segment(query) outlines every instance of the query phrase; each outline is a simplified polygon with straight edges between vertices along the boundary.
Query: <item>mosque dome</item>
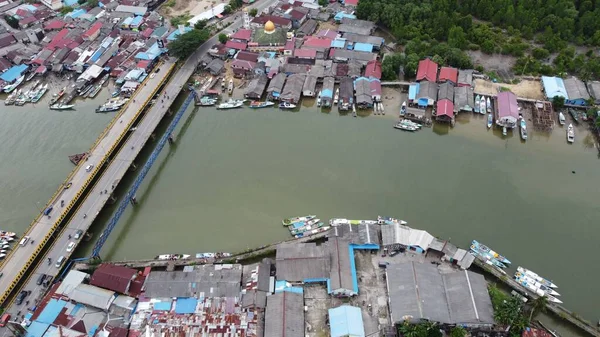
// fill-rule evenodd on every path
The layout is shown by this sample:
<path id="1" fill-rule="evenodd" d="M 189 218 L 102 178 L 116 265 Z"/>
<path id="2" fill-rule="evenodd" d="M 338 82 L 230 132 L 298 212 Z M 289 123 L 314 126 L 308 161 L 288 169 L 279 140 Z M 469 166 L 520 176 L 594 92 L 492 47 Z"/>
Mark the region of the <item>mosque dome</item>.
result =
<path id="1" fill-rule="evenodd" d="M 275 26 L 273 22 L 269 20 L 265 23 L 265 27 L 264 28 L 265 32 L 274 32 L 275 30 Z"/>

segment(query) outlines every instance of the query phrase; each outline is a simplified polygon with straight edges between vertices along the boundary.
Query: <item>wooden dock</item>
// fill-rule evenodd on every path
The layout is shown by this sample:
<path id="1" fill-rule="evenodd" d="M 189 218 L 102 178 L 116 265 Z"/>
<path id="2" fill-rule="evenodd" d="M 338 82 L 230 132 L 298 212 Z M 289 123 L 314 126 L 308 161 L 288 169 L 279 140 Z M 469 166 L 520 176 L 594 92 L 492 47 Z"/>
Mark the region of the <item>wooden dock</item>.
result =
<path id="1" fill-rule="evenodd" d="M 567 321 L 587 333 L 593 336 L 600 337 L 600 330 L 592 325 L 591 323 L 583 319 L 562 306 L 554 303 L 548 303 L 547 307 L 548 311 Z M 533 299 L 539 297 L 535 294 L 533 294 L 514 280 L 508 275 L 501 273 L 498 269 L 491 267 L 478 259 L 475 259 L 474 262 L 477 266 L 495 277 L 501 282 L 523 295 Z"/>

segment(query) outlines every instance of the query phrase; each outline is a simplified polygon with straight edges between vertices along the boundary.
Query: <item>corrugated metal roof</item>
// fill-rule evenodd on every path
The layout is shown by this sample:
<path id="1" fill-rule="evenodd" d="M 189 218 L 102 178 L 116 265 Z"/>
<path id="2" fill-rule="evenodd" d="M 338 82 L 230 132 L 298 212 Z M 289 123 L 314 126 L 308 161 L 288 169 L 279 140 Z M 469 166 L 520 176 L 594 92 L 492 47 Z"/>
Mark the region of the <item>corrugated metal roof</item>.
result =
<path id="1" fill-rule="evenodd" d="M 554 77 L 542 76 L 541 78 L 545 93 L 547 98 L 551 99 L 557 96 L 561 96 L 567 99 L 569 98 L 567 92 L 563 79 L 558 77 Z"/>
<path id="2" fill-rule="evenodd" d="M 435 62 L 428 58 L 423 60 L 419 61 L 417 73 L 416 78 L 417 81 L 426 80 L 432 82 L 436 82 L 437 78 L 437 72 L 438 66 Z"/>
<path id="3" fill-rule="evenodd" d="M 318 246 L 314 243 L 301 243 L 297 244 L 282 244 L 277 247 L 276 260 L 277 280 L 300 281 L 307 279 L 325 278 L 329 276 L 330 268 L 328 247 L 324 246 Z"/>
<path id="4" fill-rule="evenodd" d="M 400 244 L 406 246 L 415 246 L 427 250 L 435 238 L 427 232 L 423 230 L 414 229 L 407 226 L 401 225 L 398 223 L 394 224 L 381 226 L 383 246 L 386 246 L 396 244 Z"/>
<path id="5" fill-rule="evenodd" d="M 79 284 L 69 296 L 71 300 L 80 303 L 92 306 L 103 310 L 107 310 L 110 306 L 115 297 L 115 293 L 111 291 L 90 285 L 83 284 Z"/>
<path id="6" fill-rule="evenodd" d="M 331 337 L 344 337 L 348 336 L 357 337 L 365 337 L 364 325 L 361 312 L 361 308 L 347 305 L 343 305 L 336 308 L 332 308 L 328 309 L 330 328 L 330 333 Z"/>
<path id="7" fill-rule="evenodd" d="M 267 297 L 267 306 L 265 318 L 265 336 L 272 337 L 304 337 L 304 314 L 303 305 L 304 307 L 303 295 L 290 292 L 281 292 Z"/>
<path id="8" fill-rule="evenodd" d="M 89 276 L 88 274 L 80 271 L 74 270 L 70 270 L 59 286 L 56 290 L 56 294 L 61 294 L 69 296 L 71 293 L 78 285 L 83 283 Z"/>

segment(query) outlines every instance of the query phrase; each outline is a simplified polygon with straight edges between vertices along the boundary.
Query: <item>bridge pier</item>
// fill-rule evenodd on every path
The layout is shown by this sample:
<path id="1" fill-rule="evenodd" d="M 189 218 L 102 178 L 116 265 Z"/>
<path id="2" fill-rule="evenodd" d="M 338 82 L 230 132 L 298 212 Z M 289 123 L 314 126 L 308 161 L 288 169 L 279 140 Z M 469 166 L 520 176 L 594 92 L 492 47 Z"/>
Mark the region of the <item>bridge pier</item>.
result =
<path id="1" fill-rule="evenodd" d="M 137 204 L 137 200 L 136 196 L 134 196 L 130 198 L 130 202 L 132 205 L 136 205 Z"/>
<path id="2" fill-rule="evenodd" d="M 114 195 L 111 194 L 108 200 L 108 201 L 110 204 L 114 204 L 116 201 L 116 197 L 115 199 Z"/>
<path id="3" fill-rule="evenodd" d="M 168 142 L 171 144 L 175 143 L 175 141 L 172 135 L 171 134 L 168 138 Z"/>
<path id="4" fill-rule="evenodd" d="M 131 171 L 135 171 L 137 168 L 136 164 L 133 162 L 132 161 L 130 168 Z"/>
<path id="5" fill-rule="evenodd" d="M 155 132 L 154 134 L 153 132 L 150 136 L 151 140 L 153 140 L 153 142 L 156 138 Z"/>

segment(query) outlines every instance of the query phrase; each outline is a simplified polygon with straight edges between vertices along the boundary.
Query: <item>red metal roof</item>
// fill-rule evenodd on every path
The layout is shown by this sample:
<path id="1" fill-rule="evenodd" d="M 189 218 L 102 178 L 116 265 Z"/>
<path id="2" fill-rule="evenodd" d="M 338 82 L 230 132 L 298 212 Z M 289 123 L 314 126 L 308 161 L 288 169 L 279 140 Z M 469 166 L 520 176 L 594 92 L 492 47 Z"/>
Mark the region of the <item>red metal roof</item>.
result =
<path id="1" fill-rule="evenodd" d="M 293 51 L 295 48 L 295 38 L 290 39 L 292 40 L 287 41 L 285 45 L 284 50 L 288 50 Z"/>
<path id="2" fill-rule="evenodd" d="M 449 81 L 453 83 L 457 83 L 458 79 L 458 69 L 450 67 L 442 67 L 439 74 L 439 80 L 437 80 L 441 83 L 442 82 Z"/>
<path id="3" fill-rule="evenodd" d="M 240 29 L 231 36 L 232 39 L 242 40 L 246 41 L 250 41 L 252 35 L 252 31 L 249 29 Z"/>
<path id="4" fill-rule="evenodd" d="M 19 21 L 19 25 L 22 26 L 38 21 L 37 20 L 35 17 L 31 16 L 26 18 L 25 18 Z"/>
<path id="5" fill-rule="evenodd" d="M 147 69 L 150 63 L 150 61 L 148 60 L 142 60 L 138 62 L 136 67 L 142 69 Z"/>
<path id="6" fill-rule="evenodd" d="M 102 22 L 96 22 L 82 35 L 85 37 L 89 37 L 96 33 L 98 31 L 99 31 L 102 26 Z"/>
<path id="7" fill-rule="evenodd" d="M 96 286 L 122 293 L 126 293 L 128 289 L 130 281 L 137 275 L 137 271 L 134 269 L 108 264 L 101 264 L 96 270 L 91 277 L 90 284 Z"/>
<path id="8" fill-rule="evenodd" d="M 427 80 L 431 82 L 436 82 L 437 78 L 437 71 L 438 65 L 429 58 L 419 61 L 418 69 L 416 79 L 418 81 L 423 80 Z"/>
<path id="9" fill-rule="evenodd" d="M 229 40 L 225 45 L 226 48 L 230 49 L 245 50 L 247 46 L 247 44 L 243 42 L 233 41 L 234 40 Z"/>
<path id="10" fill-rule="evenodd" d="M 455 117 L 454 116 L 454 106 L 453 102 L 447 99 L 443 99 L 437 102 L 437 107 L 436 112 L 438 117 L 443 116 L 447 116 L 451 118 Z"/>
<path id="11" fill-rule="evenodd" d="M 347 6 L 357 6 L 358 4 L 358 0 L 345 0 L 344 3 Z"/>
<path id="12" fill-rule="evenodd" d="M 151 28 L 146 28 L 143 32 L 142 30 L 141 36 L 143 36 L 145 38 L 149 38 L 151 35 L 153 31 L 153 29 Z"/>
<path id="13" fill-rule="evenodd" d="M 378 80 L 370 80 L 370 85 L 371 95 L 374 96 L 380 96 L 382 95 L 382 91 L 381 82 Z"/>
<path id="14" fill-rule="evenodd" d="M 310 47 L 325 48 L 329 48 L 331 45 L 332 39 L 326 38 L 320 38 L 312 36 L 308 36 L 305 40 L 303 47 Z"/>
<path id="15" fill-rule="evenodd" d="M 318 52 L 314 49 L 296 49 L 294 52 L 294 57 L 305 58 L 315 58 L 317 53 Z"/>
<path id="16" fill-rule="evenodd" d="M 300 20 L 306 17 L 307 13 L 300 11 L 296 9 L 294 9 L 288 14 L 295 20 Z"/>
<path id="17" fill-rule="evenodd" d="M 234 60 L 231 65 L 233 69 L 234 68 L 248 70 L 249 70 L 253 69 L 256 64 L 257 63 L 249 61 L 241 60 Z"/>
<path id="18" fill-rule="evenodd" d="M 69 30 L 67 29 L 63 29 L 57 33 L 52 40 L 47 46 L 47 49 L 54 49 L 64 38 L 69 32 Z"/>
<path id="19" fill-rule="evenodd" d="M 512 117 L 518 119 L 519 115 L 518 106 L 517 100 L 515 94 L 511 92 L 501 92 L 497 95 L 498 109 L 498 114 L 500 118 L 505 117 Z"/>
<path id="20" fill-rule="evenodd" d="M 530 328 L 526 328 L 522 333 L 521 337 L 551 337 L 552 335 L 546 331 L 542 329 Z"/>
<path id="21" fill-rule="evenodd" d="M 321 37 L 326 37 L 332 39 L 332 40 L 336 38 L 338 33 L 337 31 L 330 29 L 322 29 L 317 32 L 316 36 Z"/>
<path id="22" fill-rule="evenodd" d="M 56 19 L 57 20 L 52 20 L 48 22 L 48 23 L 44 25 L 44 29 L 49 30 L 55 30 L 62 29 L 66 24 L 66 23 L 60 20 Z"/>
<path id="23" fill-rule="evenodd" d="M 239 51 L 236 56 L 235 58 L 239 60 L 243 60 L 253 62 L 257 62 L 258 60 L 258 53 L 251 52 L 247 51 Z"/>
<path id="24" fill-rule="evenodd" d="M 364 74 L 365 77 L 371 77 L 379 79 L 381 79 L 382 73 L 382 67 L 380 62 L 376 60 L 372 60 L 367 63 Z"/>
<path id="25" fill-rule="evenodd" d="M 260 24 L 264 24 L 268 21 L 269 21 L 273 22 L 275 26 L 280 26 L 278 27 L 287 26 L 291 24 L 291 20 L 282 17 L 269 15 L 262 15 L 257 17 L 256 17 L 251 21 L 254 23 Z"/>

